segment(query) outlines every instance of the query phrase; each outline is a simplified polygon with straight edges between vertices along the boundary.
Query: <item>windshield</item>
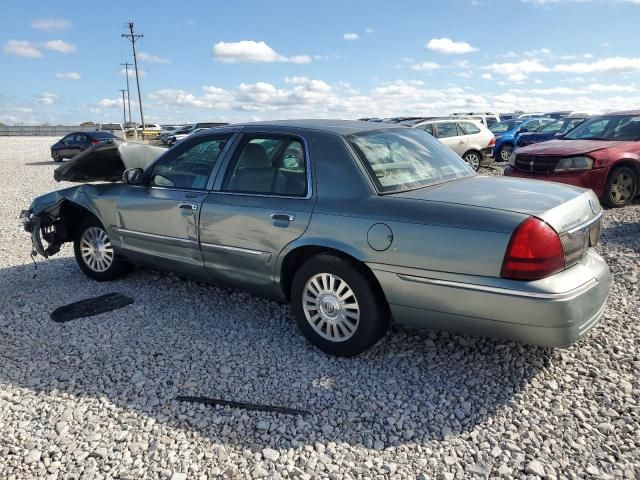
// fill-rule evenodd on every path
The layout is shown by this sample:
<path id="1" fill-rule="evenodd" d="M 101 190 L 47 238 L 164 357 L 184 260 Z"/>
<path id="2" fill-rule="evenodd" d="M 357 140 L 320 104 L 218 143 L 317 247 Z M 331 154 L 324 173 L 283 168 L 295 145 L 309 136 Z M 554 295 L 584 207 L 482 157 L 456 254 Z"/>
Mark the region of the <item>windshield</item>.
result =
<path id="1" fill-rule="evenodd" d="M 416 129 L 394 129 L 373 131 L 347 136 L 348 140 L 355 150 L 376 184 L 378 191 L 382 193 L 405 191 L 459 178 L 471 176 L 475 174 L 471 167 L 452 151 L 424 131 Z"/>
<path id="2" fill-rule="evenodd" d="M 612 115 L 593 118 L 586 121 L 566 134 L 563 139 L 574 140 L 580 139 L 591 140 L 640 141 L 640 116 L 632 116 Z"/>
<path id="3" fill-rule="evenodd" d="M 503 133 L 512 129 L 523 122 L 523 120 L 512 119 L 498 123 L 490 127 L 490 131 L 494 133 Z"/>
<path id="4" fill-rule="evenodd" d="M 557 120 L 552 122 L 543 125 L 536 130 L 536 132 L 547 133 L 553 133 L 557 132 L 561 130 L 563 125 L 563 120 Z"/>

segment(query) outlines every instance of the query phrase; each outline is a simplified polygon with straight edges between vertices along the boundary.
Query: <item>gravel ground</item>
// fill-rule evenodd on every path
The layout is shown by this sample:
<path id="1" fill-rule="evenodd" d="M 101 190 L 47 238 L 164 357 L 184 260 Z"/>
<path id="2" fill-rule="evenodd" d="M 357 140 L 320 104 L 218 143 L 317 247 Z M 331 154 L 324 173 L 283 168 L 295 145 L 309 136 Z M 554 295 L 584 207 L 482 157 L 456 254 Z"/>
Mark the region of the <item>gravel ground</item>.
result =
<path id="1" fill-rule="evenodd" d="M 53 164 L 47 156 L 51 138 L 0 138 L 0 192 L 0 430 L 0 478 L 164 478 L 177 480 L 188 478 L 443 478 L 640 478 L 639 344 L 640 205 L 606 212 L 600 249 L 616 277 L 606 313 L 600 324 L 577 345 L 557 351 L 497 340 L 394 328 L 376 347 L 356 359 L 330 358 L 308 344 L 297 332 L 288 307 L 244 293 L 237 293 L 140 268 L 124 280 L 104 285 L 88 280 L 79 272 L 68 246 L 50 261 L 39 260 L 35 279 L 28 235 L 20 230 L 17 216 L 34 196 L 61 187 L 52 179 Z M 59 305 L 110 292 L 121 292 L 134 298 L 136 303 L 123 309 L 62 324 L 52 322 L 48 315 Z M 283 406 L 308 411 L 308 415 L 291 415 L 177 402 L 177 395 L 196 395 Z M 500 174 L 500 165 L 483 173 Z"/>

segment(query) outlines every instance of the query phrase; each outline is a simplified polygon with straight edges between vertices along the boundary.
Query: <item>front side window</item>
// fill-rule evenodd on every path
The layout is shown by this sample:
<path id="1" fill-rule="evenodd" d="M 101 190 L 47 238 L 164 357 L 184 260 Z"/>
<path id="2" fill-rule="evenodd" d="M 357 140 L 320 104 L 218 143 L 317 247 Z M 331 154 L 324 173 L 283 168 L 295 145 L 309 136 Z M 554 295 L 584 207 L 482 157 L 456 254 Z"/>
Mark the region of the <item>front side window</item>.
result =
<path id="1" fill-rule="evenodd" d="M 426 125 L 421 125 L 419 128 L 423 130 L 433 136 L 434 134 L 433 124 L 424 124 Z"/>
<path id="2" fill-rule="evenodd" d="M 553 133 L 557 132 L 561 130 L 563 124 L 563 120 L 558 120 L 549 123 L 541 127 L 536 131 L 543 133 Z"/>
<path id="3" fill-rule="evenodd" d="M 574 140 L 578 139 L 595 140 L 634 141 L 640 140 L 640 117 L 634 116 L 628 116 L 612 115 L 591 119 L 586 121 L 565 135 L 563 139 Z"/>
<path id="4" fill-rule="evenodd" d="M 446 138 L 458 136 L 458 131 L 457 126 L 455 122 L 442 122 L 437 124 L 436 129 L 437 127 L 437 138 Z"/>
<path id="5" fill-rule="evenodd" d="M 347 139 L 368 171 L 380 193 L 390 193 L 419 188 L 459 178 L 474 176 L 474 171 L 458 155 L 425 132 L 418 129 L 395 129 L 391 130 L 379 130 L 350 135 Z"/>
<path id="6" fill-rule="evenodd" d="M 166 156 L 154 164 L 150 173 L 150 186 L 185 189 L 204 189 L 214 166 L 230 137 L 229 134 L 215 139 L 204 139 L 199 143 L 188 147 L 181 153 Z"/>
<path id="7" fill-rule="evenodd" d="M 286 136 L 247 136 L 238 148 L 237 152 L 229 167 L 221 189 L 228 192 L 265 195 L 305 197 L 308 191 L 307 172 L 307 165 L 305 159 L 305 153 L 302 142 L 297 138 Z"/>

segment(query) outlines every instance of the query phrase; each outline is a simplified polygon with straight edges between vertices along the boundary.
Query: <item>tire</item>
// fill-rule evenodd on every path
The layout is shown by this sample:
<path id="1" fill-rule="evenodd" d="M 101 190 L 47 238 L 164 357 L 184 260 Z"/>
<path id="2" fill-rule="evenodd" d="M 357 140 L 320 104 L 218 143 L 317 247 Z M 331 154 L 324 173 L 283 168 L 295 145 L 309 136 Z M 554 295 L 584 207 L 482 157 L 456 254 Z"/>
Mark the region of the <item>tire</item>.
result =
<path id="1" fill-rule="evenodd" d="M 104 227 L 95 216 L 89 216 L 76 228 L 74 239 L 74 252 L 76 260 L 83 273 L 93 280 L 102 281 L 110 281 L 116 279 L 125 275 L 131 271 L 132 265 L 120 258 L 112 247 Z M 99 246 L 99 252 L 95 252 L 95 245 Z"/>
<path id="2" fill-rule="evenodd" d="M 500 149 L 498 157 L 500 162 L 508 162 L 510 157 L 513 152 L 514 148 L 513 145 L 509 144 L 504 144 Z"/>
<path id="3" fill-rule="evenodd" d="M 476 151 L 472 150 L 465 153 L 462 159 L 469 164 L 474 170 L 474 171 L 478 171 L 481 165 L 482 161 L 482 155 Z"/>
<path id="4" fill-rule="evenodd" d="M 628 167 L 623 166 L 615 168 L 611 171 L 607 179 L 603 199 L 603 203 L 607 206 L 613 208 L 623 207 L 631 203 L 635 198 L 638 192 L 638 177 L 634 171 Z"/>
<path id="5" fill-rule="evenodd" d="M 53 153 L 52 151 L 52 158 L 54 162 L 58 163 L 63 161 L 63 157 L 61 157 L 58 151 L 54 151 Z"/>
<path id="6" fill-rule="evenodd" d="M 338 356 L 354 356 L 373 346 L 387 331 L 390 316 L 388 306 L 378 285 L 359 268 L 353 264 L 333 255 L 324 254 L 313 257 L 304 263 L 294 275 L 291 292 L 291 304 L 300 330 L 311 343 L 326 353 Z"/>

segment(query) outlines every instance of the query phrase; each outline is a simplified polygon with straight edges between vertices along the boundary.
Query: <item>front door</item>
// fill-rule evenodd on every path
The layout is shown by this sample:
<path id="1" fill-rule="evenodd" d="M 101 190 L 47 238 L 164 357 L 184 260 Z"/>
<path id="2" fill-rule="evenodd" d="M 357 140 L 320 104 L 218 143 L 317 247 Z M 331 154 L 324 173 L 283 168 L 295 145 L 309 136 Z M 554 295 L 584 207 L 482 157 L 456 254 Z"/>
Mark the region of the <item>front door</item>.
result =
<path id="1" fill-rule="evenodd" d="M 231 135 L 218 135 L 195 138 L 171 150 L 151 166 L 145 174 L 146 182 L 144 186 L 124 186 L 123 192 L 118 199 L 118 220 L 117 231 L 126 255 L 155 267 L 199 277 L 205 277 L 202 257 L 199 246 L 199 221 L 200 209 L 210 187 L 211 174 Z"/>
<path id="2" fill-rule="evenodd" d="M 214 190 L 205 200 L 202 206 L 200 233 L 201 248 L 206 269 L 215 280 L 234 285 L 239 285 L 258 292 L 273 293 L 275 265 L 279 253 L 285 246 L 302 235 L 309 224 L 313 207 L 313 200 L 310 171 L 310 158 L 305 141 L 300 137 L 266 133 L 244 135 L 229 162 L 224 175 L 217 179 Z"/>

